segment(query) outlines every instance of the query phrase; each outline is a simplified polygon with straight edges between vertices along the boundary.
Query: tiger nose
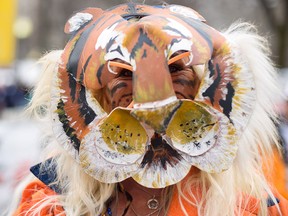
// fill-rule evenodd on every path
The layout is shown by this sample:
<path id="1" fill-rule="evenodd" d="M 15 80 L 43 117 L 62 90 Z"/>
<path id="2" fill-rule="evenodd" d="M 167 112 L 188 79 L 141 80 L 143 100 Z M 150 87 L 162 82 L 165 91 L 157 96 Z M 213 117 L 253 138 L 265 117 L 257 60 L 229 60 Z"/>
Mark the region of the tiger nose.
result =
<path id="1" fill-rule="evenodd" d="M 133 98 L 135 106 L 141 107 L 142 104 L 147 104 L 153 102 L 162 101 L 175 96 L 173 85 L 166 58 L 165 59 L 164 52 L 161 54 L 155 50 L 149 52 L 145 48 L 142 55 L 146 53 L 146 57 L 141 58 L 136 64 L 137 66 L 136 70 L 133 75 Z"/>
<path id="2" fill-rule="evenodd" d="M 154 129 L 158 133 L 164 133 L 168 124 L 174 113 L 180 105 L 180 101 L 176 97 L 173 87 L 173 84 L 166 59 L 163 51 L 163 55 L 157 53 L 149 52 L 148 54 L 146 49 L 146 57 L 141 59 L 141 62 L 137 63 L 137 68 L 133 74 L 133 95 L 134 105 L 131 114 L 140 121 L 145 123 Z"/>

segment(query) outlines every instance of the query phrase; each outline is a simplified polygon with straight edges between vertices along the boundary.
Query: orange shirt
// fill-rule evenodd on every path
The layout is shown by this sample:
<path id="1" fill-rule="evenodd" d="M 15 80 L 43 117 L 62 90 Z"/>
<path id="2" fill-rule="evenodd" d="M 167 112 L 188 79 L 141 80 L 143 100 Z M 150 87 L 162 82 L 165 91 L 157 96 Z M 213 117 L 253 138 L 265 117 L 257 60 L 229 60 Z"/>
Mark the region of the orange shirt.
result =
<path id="1" fill-rule="evenodd" d="M 258 215 L 259 209 L 259 201 L 256 199 L 252 197 L 247 197 L 248 200 L 249 198 L 249 203 L 241 208 L 244 211 L 240 212 L 243 214 L 240 216 L 249 216 Z M 178 196 L 177 189 L 174 193 L 170 207 L 168 215 L 171 216 L 185 216 L 185 215 L 181 210 L 181 206 L 178 200 Z M 282 216 L 288 216 L 288 201 L 277 192 L 274 193 L 274 194 L 280 202 L 279 201 L 279 206 L 281 210 Z M 182 198 L 182 203 L 189 214 L 189 216 L 198 216 L 197 210 L 197 206 L 193 206 L 183 199 Z M 269 216 L 279 216 L 279 213 L 275 204 L 274 206 L 268 207 Z"/>
<path id="2" fill-rule="evenodd" d="M 276 148 L 273 149 L 273 153 L 270 157 L 266 157 L 264 161 L 265 161 L 264 168 L 263 166 L 264 173 L 267 179 L 277 190 L 284 198 L 288 199 L 288 189 L 287 185 L 288 181 L 284 160 L 279 152 Z"/>
<path id="3" fill-rule="evenodd" d="M 47 196 L 52 195 L 56 195 L 56 193 L 42 182 L 39 180 L 35 180 L 27 185 L 23 192 L 19 207 L 13 215 L 14 216 L 22 216 L 27 215 L 24 213 L 28 213 L 27 216 L 30 216 L 29 211 L 32 207 L 32 209 L 36 209 L 39 205 L 36 204 L 40 201 L 43 201 Z M 65 211 L 63 209 L 61 206 L 55 206 L 54 203 L 50 203 L 52 204 L 46 206 L 45 208 L 41 210 L 40 215 L 43 216 L 53 216 Z"/>
<path id="4" fill-rule="evenodd" d="M 32 206 L 34 208 L 38 206 L 33 206 L 38 202 L 42 200 L 48 195 L 55 195 L 55 192 L 39 180 L 35 180 L 28 185 L 24 190 L 20 204 L 17 210 L 13 216 L 20 216 L 25 214 Z M 168 215 L 171 216 L 184 216 L 184 214 L 181 210 L 181 206 L 178 200 L 178 195 L 177 190 L 175 190 L 170 207 Z M 62 207 L 53 203 L 48 205 L 43 209 L 41 211 L 40 216 L 53 216 L 58 214 L 62 212 L 63 216 L 65 216 L 64 211 Z M 254 198 L 249 198 L 250 200 L 249 205 L 243 209 L 243 216 L 252 216 L 258 214 L 258 207 L 257 209 L 258 201 Z M 275 192 L 275 196 L 280 200 L 279 205 L 282 212 L 282 216 L 288 216 L 288 201 L 284 198 L 277 192 Z M 197 216 L 197 207 L 191 205 L 184 200 L 181 200 L 183 204 L 190 216 Z M 268 208 L 269 212 L 269 216 L 280 216 L 275 205 Z M 29 216 L 29 213 L 26 215 Z"/>

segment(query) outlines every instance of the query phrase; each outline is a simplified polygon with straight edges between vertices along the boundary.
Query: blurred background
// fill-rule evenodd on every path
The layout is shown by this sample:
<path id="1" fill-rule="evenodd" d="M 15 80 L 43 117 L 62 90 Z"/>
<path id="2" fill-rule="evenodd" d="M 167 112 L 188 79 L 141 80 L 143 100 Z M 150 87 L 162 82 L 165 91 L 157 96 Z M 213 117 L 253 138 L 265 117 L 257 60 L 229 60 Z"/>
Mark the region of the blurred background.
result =
<path id="1" fill-rule="evenodd" d="M 23 115 L 23 111 L 31 96 L 29 92 L 37 81 L 39 74 L 39 66 L 35 65 L 36 60 L 49 50 L 62 49 L 69 38 L 63 31 L 65 23 L 73 13 L 87 7 L 100 7 L 105 9 L 114 5 L 127 2 L 114 0 L 105 1 L 89 0 L 18 0 L 0 0 L 0 195 L 0 213 L 11 200 L 11 194 L 16 184 L 28 171 L 30 166 L 38 161 L 41 139 L 41 132 L 36 122 L 29 120 Z M 207 19 L 208 24 L 219 30 L 227 28 L 232 23 L 238 20 L 251 22 L 257 26 L 260 34 L 266 36 L 270 43 L 272 51 L 272 57 L 279 72 L 279 84 L 288 97 L 288 0 L 179 0 L 165 2 L 171 4 L 179 4 L 192 7 Z M 281 122 L 279 129 L 282 135 L 282 145 L 287 147 L 288 135 L 288 102 L 284 100 L 279 102 L 278 112 L 281 116 Z M 147 4 L 161 4 L 163 1 L 143 1 Z M 282 173 L 280 179 L 284 188 L 287 186 Z"/>

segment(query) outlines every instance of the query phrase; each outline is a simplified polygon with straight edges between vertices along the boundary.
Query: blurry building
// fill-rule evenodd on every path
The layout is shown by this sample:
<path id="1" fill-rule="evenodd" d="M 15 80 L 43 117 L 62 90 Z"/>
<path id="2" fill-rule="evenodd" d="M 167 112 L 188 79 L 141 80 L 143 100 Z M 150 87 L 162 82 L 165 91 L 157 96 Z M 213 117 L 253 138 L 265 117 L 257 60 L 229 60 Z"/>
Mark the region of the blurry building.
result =
<path id="1" fill-rule="evenodd" d="M 246 21 L 254 23 L 258 28 L 261 34 L 267 36 L 272 46 L 274 61 L 281 67 L 288 66 L 288 2 L 285 0 L 244 0 L 240 1 L 234 0 L 220 0 L 216 1 L 212 0 L 168 0 L 167 3 L 172 4 L 180 4 L 192 7 L 205 17 L 208 23 L 217 29 L 222 29 L 226 28 L 232 23 L 238 20 Z M 65 23 L 72 14 L 72 13 L 87 7 L 95 7 L 108 8 L 114 5 L 127 2 L 127 0 L 111 0 L 107 1 L 91 0 L 76 1 L 66 0 L 47 0 L 43 1 L 31 0 L 19 1 L 19 15 L 30 17 L 33 22 L 34 30 L 30 37 L 24 41 L 20 41 L 19 47 L 19 57 L 24 58 L 28 56 L 38 56 L 51 49 L 62 49 L 67 37 L 63 32 L 63 27 Z M 144 2 L 147 4 L 160 4 L 165 1 L 142 0 L 137 2 Z"/>

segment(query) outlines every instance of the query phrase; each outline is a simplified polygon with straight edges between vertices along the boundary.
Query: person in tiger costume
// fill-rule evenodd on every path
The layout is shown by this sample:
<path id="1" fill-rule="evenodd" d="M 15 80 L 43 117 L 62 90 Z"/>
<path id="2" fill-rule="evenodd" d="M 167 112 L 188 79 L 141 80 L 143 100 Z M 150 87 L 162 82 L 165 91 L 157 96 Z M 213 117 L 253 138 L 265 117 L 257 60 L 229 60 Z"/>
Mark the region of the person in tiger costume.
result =
<path id="1" fill-rule="evenodd" d="M 29 110 L 48 124 L 49 139 L 42 162 L 31 168 L 32 175 L 27 180 L 12 215 L 62 215 L 72 216 L 125 215 L 177 216 L 188 215 L 224 216 L 241 215 L 288 215 L 288 202 L 265 179 L 262 169 L 262 161 L 271 152 L 272 144 L 277 138 L 275 126 L 274 96 L 280 92 L 277 87 L 275 70 L 267 55 L 269 51 L 265 39 L 257 34 L 254 26 L 247 23 L 235 23 L 228 30 L 220 32 L 209 26 L 201 15 L 192 9 L 178 5 L 160 5 L 152 6 L 134 3 L 128 3 L 105 10 L 97 8 L 88 8 L 73 15 L 66 24 L 65 31 L 71 37 L 64 50 L 52 51 L 41 59 L 43 66 L 43 76 L 35 90 Z"/>

